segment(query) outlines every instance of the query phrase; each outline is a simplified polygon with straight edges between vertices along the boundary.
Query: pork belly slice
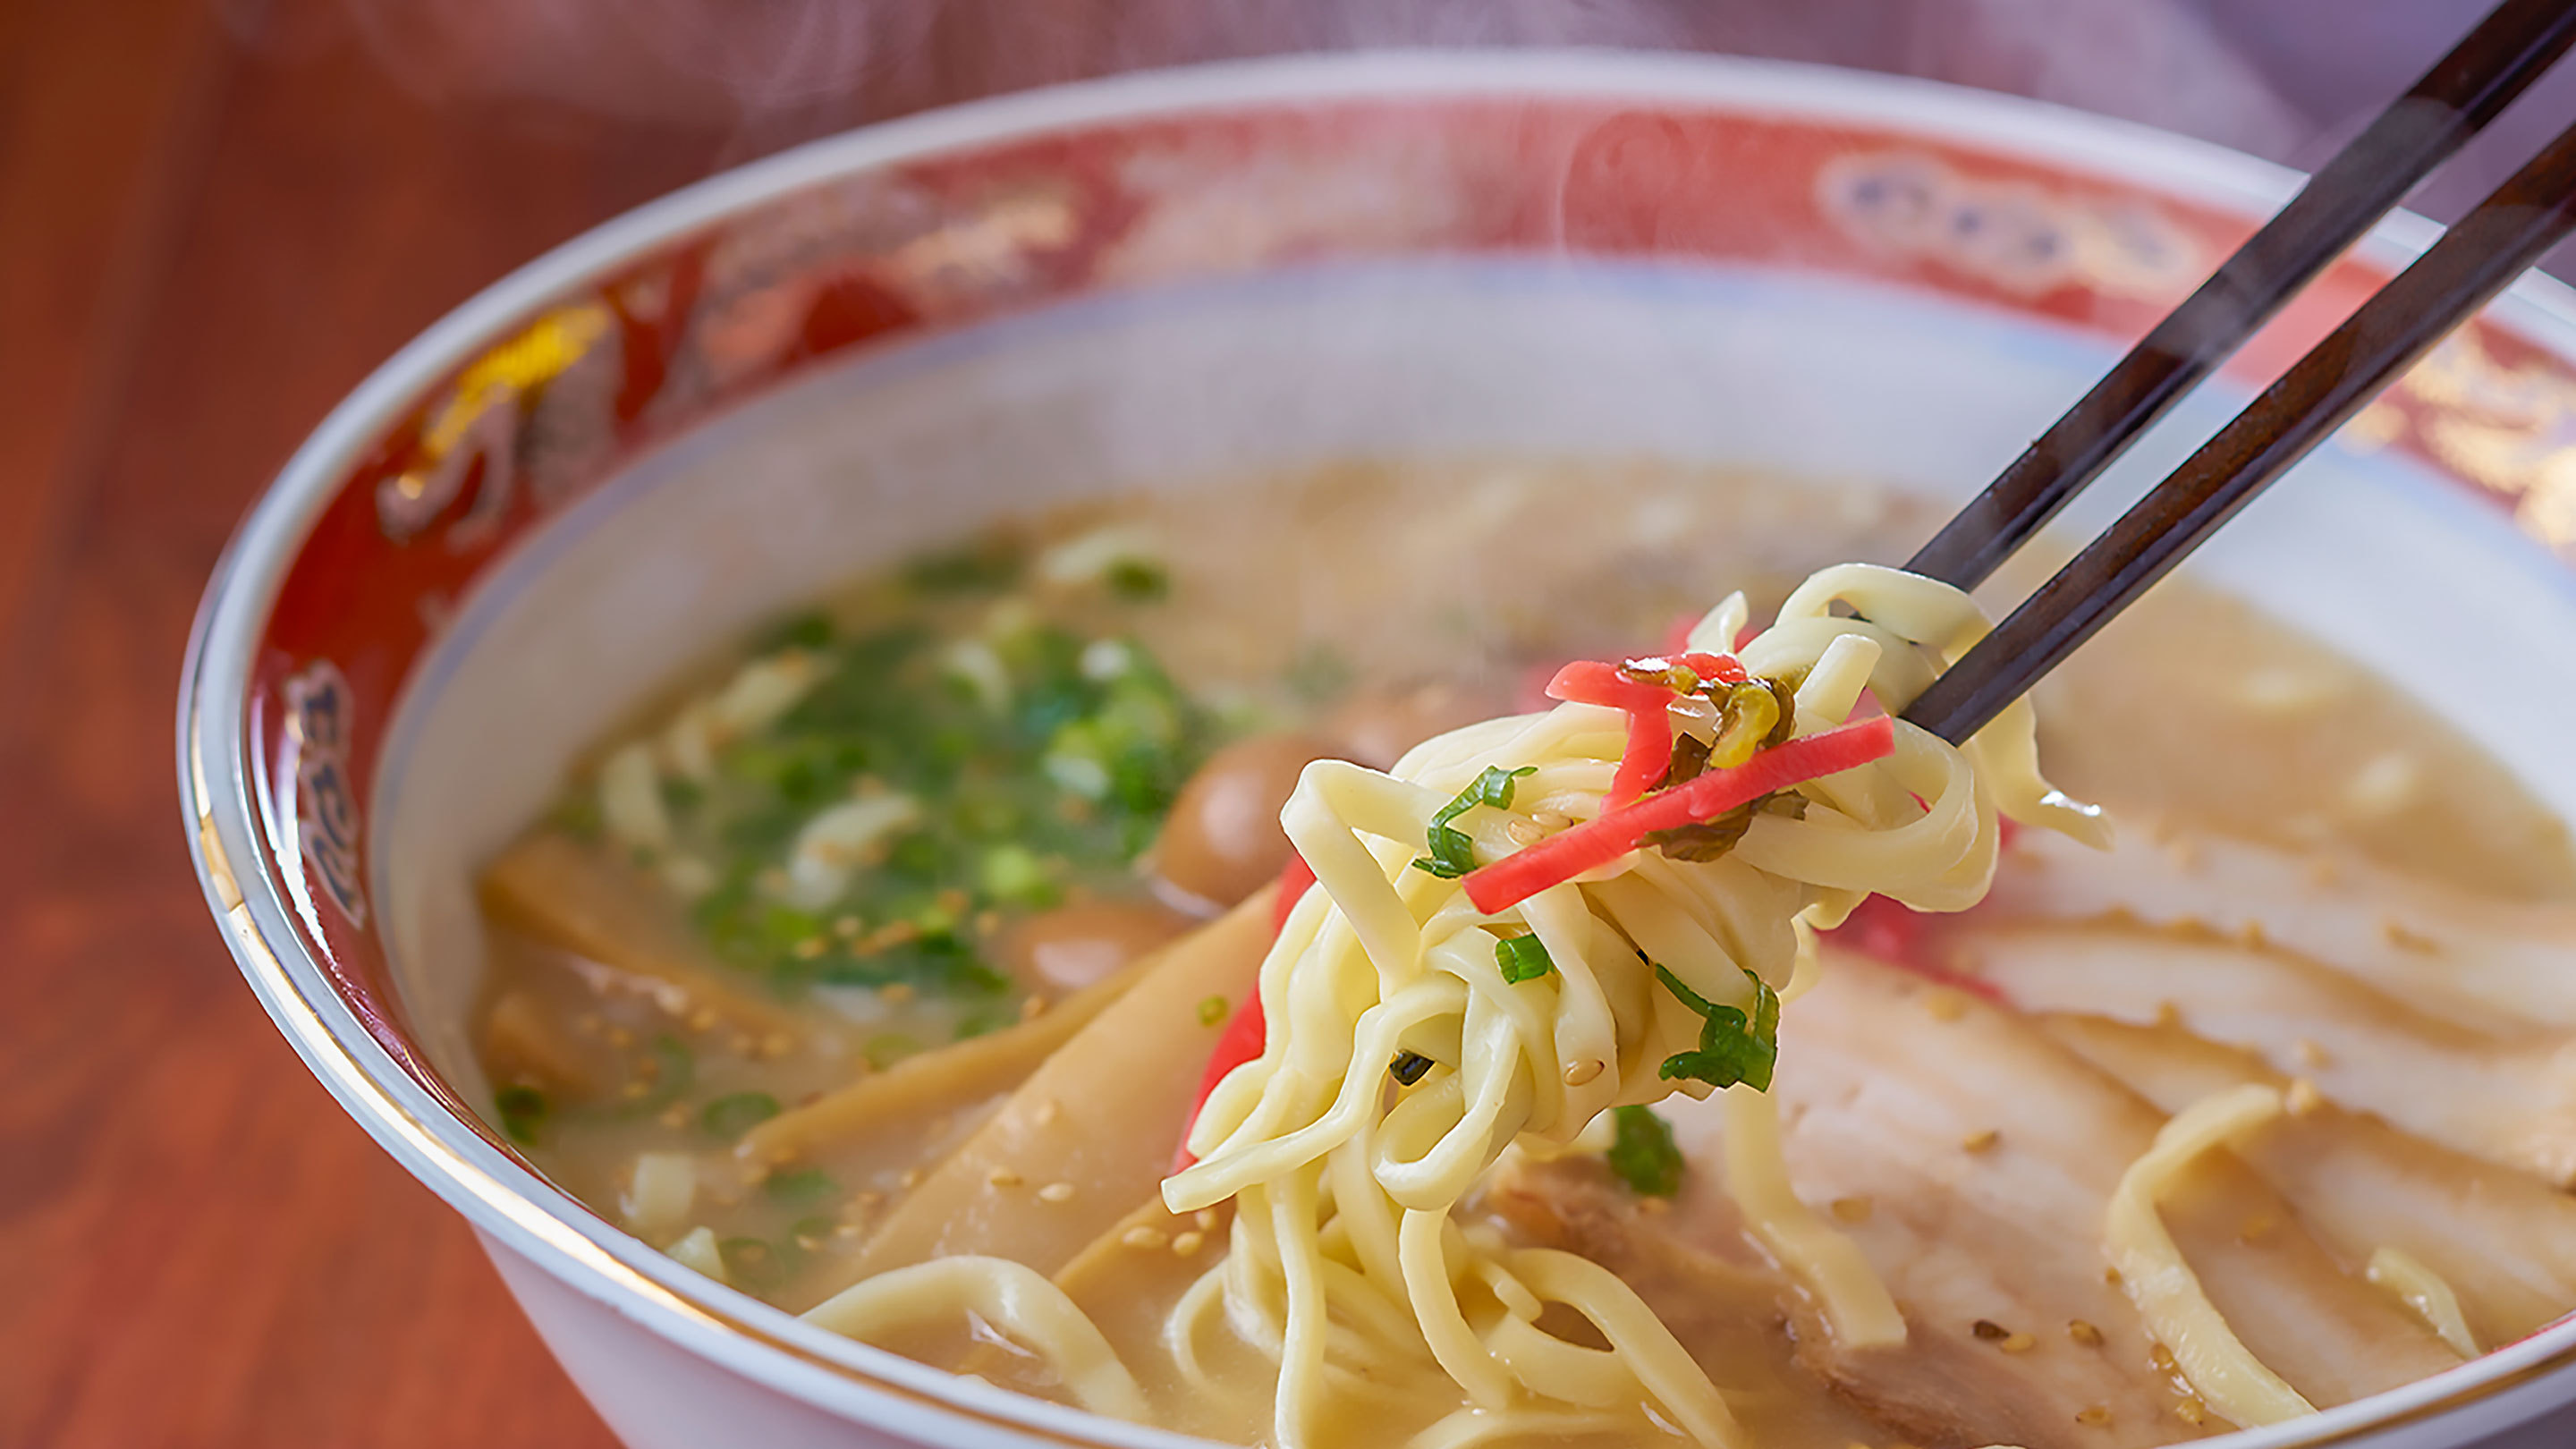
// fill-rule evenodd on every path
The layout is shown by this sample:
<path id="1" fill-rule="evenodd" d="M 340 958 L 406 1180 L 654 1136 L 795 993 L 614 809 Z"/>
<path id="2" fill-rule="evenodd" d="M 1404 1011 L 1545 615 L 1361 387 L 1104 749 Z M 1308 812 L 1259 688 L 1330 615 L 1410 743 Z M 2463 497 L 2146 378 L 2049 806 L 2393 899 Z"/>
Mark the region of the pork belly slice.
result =
<path id="1" fill-rule="evenodd" d="M 1850 1233 L 1906 1314 L 1910 1336 L 1902 1348 L 1853 1350 L 1835 1345 L 1813 1305 L 1787 1293 L 1802 1363 L 1908 1441 L 1933 1447 L 2018 1444 L 2028 1449 L 2138 1449 L 2196 1435 L 2182 1395 L 2158 1366 L 2142 1319 L 2108 1275 L 2100 1236 L 2106 1205 L 2128 1167 L 2151 1143 L 2164 1115 L 2066 1050 L 2026 1018 L 1862 959 L 1835 954 L 1820 985 L 1785 1011 L 1779 1080 L 1790 1172 L 1801 1196 Z M 2332 1405 L 2394 1386 L 2458 1361 L 2412 1315 L 2341 1269 L 2281 1199 L 2232 1158 L 2217 1153 L 2197 1164 L 2164 1215 L 2175 1239 L 2247 1346 L 2317 1405 Z M 1663 1103 L 1689 1165 L 1689 1181 L 1670 1212 L 1627 1219 L 1622 1236 L 1661 1234 L 1712 1261 L 1742 1261 L 1743 1231 L 1717 1180 L 1723 1124 L 1713 1104 Z M 1636 1245 L 1612 1241 L 1608 1251 L 1640 1257 Z M 2254 1241 L 2241 1240 L 2244 1226 L 2267 1224 Z M 2212 1415 L 2198 1433 L 2226 1427 Z"/>
<path id="2" fill-rule="evenodd" d="M 1951 964 L 2030 1012 L 2084 1012 L 2139 1026 L 2169 1020 L 2206 1039 L 2255 1052 L 2274 1073 L 2309 1080 L 2333 1102 L 2379 1116 L 2403 1130 L 2484 1160 L 2527 1171 L 2561 1188 L 2576 1182 L 2576 1053 L 2565 1038 L 2497 1039 L 2431 1016 L 2336 972 L 2270 947 L 2121 925 L 1966 925 L 1951 938 Z"/>
<path id="3" fill-rule="evenodd" d="M 2296 1208 L 2311 1230 L 2348 1265 L 2363 1264 L 2381 1247 L 2400 1248 L 2442 1276 L 2457 1294 L 2471 1332 L 2485 1348 L 2519 1338 L 2576 1307 L 2576 1200 L 2530 1175 L 2480 1161 L 2332 1105 L 2294 1102 L 2293 1112 L 2238 1141 L 2235 1152 Z M 2046 1019 L 2051 1034 L 2168 1113 L 2218 1091 L 2249 1083 L 2290 1086 L 2251 1053 L 2211 1043 L 2173 1026 L 2133 1026 L 2096 1017 L 2067 1015 Z"/>
<path id="4" fill-rule="evenodd" d="M 2391 871 L 2347 855 L 2290 853 L 2221 836 L 2157 831 L 2127 830 L 2112 851 L 2096 851 L 2047 830 L 2018 832 L 1989 902 L 1996 915 L 2080 920 L 2123 914 L 2150 925 L 2197 925 L 2219 936 L 2258 937 L 2405 1000 L 2428 1015 L 2494 1034 L 2576 1027 L 2576 906 L 2488 898 Z"/>

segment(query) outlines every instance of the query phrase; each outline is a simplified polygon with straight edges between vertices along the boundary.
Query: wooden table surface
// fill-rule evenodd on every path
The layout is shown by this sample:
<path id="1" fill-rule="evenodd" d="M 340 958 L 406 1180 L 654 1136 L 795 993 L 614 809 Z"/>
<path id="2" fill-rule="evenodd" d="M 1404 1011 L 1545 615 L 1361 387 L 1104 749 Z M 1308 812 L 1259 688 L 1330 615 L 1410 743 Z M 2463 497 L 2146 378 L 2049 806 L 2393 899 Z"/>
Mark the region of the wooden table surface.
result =
<path id="1" fill-rule="evenodd" d="M 518 33 L 503 56 L 527 73 L 479 91 L 456 80 L 495 58 L 402 30 L 361 46 L 348 18 L 420 12 L 391 0 L 9 0 L 0 4 L 0 985 L 0 1449 L 154 1449 L 158 1446 L 609 1446 L 611 1441 L 514 1310 L 462 1225 L 346 1121 L 262 1018 L 209 923 L 185 855 L 172 778 L 171 706 L 186 628 L 208 568 L 247 502 L 329 405 L 407 338 L 484 283 L 592 223 L 723 164 L 857 119 L 1127 59 L 1095 36 L 1091 55 L 1065 38 L 1111 0 L 1049 0 L 1056 27 L 1031 51 L 981 44 L 1010 4 L 950 4 L 935 24 L 878 27 L 860 39 L 904 48 L 920 69 L 772 97 L 753 126 L 694 91 L 654 122 L 634 119 L 655 78 L 629 74 L 605 95 L 510 99 L 552 61 Z M 1875 52 L 1840 57 L 1896 67 L 1931 31 L 1871 28 L 1884 5 L 1822 0 L 1807 10 Z M 1797 32 L 1688 35 L 1710 46 L 1809 55 Z M 2044 88 L 2049 76 L 2005 59 L 1949 66 L 1980 82 Z M 1211 26 L 1187 48 L 1202 55 L 1261 43 Z M 442 0 L 449 16 L 511 13 L 517 0 Z M 425 58 L 389 75 L 383 55 Z"/>

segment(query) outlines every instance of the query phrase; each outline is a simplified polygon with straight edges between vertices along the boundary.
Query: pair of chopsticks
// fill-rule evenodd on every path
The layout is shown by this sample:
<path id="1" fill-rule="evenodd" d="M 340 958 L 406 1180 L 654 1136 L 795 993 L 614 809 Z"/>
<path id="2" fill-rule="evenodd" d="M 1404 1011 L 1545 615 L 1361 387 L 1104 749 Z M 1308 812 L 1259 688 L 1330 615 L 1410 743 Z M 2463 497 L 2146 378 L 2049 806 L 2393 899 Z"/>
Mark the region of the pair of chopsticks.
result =
<path id="1" fill-rule="evenodd" d="M 1964 742 L 2173 567 L 2182 558 L 2576 228 L 2576 127 L 2570 127 L 2345 321 L 2188 460 L 2039 589 L 1912 703 L 1904 718 L 1954 743 Z M 1969 589 L 1978 585 L 2177 402 L 2576 43 L 2576 0 L 2507 0 L 2307 182 L 2301 191 L 1914 556 L 1907 568 Z"/>

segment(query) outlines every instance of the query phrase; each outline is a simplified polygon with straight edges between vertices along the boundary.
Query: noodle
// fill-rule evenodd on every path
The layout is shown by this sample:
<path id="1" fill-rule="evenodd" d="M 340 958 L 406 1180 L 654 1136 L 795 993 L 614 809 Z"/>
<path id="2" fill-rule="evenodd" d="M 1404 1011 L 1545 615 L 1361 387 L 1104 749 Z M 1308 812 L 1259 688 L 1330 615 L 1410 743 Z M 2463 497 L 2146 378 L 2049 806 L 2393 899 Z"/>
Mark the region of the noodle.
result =
<path id="1" fill-rule="evenodd" d="M 2315 1412 L 2312 1405 L 2246 1348 L 2209 1299 L 2157 1214 L 2157 1198 L 2200 1155 L 2278 1116 L 2284 1108 L 2280 1091 L 2266 1085 L 2249 1084 L 2212 1095 L 2173 1117 L 2159 1132 L 2153 1145 L 2128 1169 L 2111 1201 L 2105 1228 L 2106 1243 L 2124 1289 L 2156 1337 L 2167 1346 L 2183 1376 L 2212 1409 L 2241 1427 L 2256 1427 Z"/>
<path id="2" fill-rule="evenodd" d="M 1144 1394 L 1099 1330 L 1059 1288 L 1033 1269 L 1004 1259 L 958 1255 L 880 1274 L 833 1296 L 802 1315 L 808 1322 L 863 1342 L 918 1323 L 956 1320 L 970 1313 L 984 1318 L 1005 1336 L 1039 1354 L 1055 1368 L 1078 1404 L 1089 1410 L 1139 1420 L 1147 1414 Z"/>
<path id="3" fill-rule="evenodd" d="M 2452 1286 L 2436 1271 L 2411 1254 L 2390 1244 L 2377 1247 L 2366 1265 L 2366 1280 L 2395 1296 L 2419 1316 L 2446 1345 L 2464 1360 L 2476 1357 L 2480 1351 Z"/>
<path id="4" fill-rule="evenodd" d="M 1222 1282 L 1230 1322 L 1278 1333 L 1280 1373 L 1274 1432 L 1282 1449 L 1307 1445 L 1328 1360 L 1349 1351 L 1434 1361 L 1486 1418 L 1446 1419 L 1419 1443 L 1471 1443 L 1516 1422 L 1562 1434 L 1649 1414 L 1705 1446 L 1742 1446 L 1744 1435 L 1715 1387 L 1630 1287 L 1588 1260 L 1461 1230 L 1454 1212 L 1514 1140 L 1563 1147 L 1608 1109 L 1716 1087 L 1666 1067 L 1701 1041 L 1709 1018 L 1664 981 L 1750 1022 L 1767 994 L 1813 981 L 1813 947 L 1801 924 L 1833 925 L 1873 891 L 1925 910 L 1960 910 L 1981 897 L 1996 861 L 1998 811 L 2099 843 L 2108 837 L 2099 815 L 2054 793 L 2038 775 L 2030 707 L 2018 704 L 1961 750 L 1899 721 L 1885 759 L 1795 786 L 1799 814 L 1756 813 L 1732 851 L 1696 861 L 1636 850 L 1489 915 L 1473 907 L 1456 879 L 1411 867 L 1435 819 L 1466 836 L 1480 865 L 1508 857 L 1539 836 L 1541 815 L 1582 822 L 1601 816 L 1626 739 L 1620 711 L 1572 702 L 1539 715 L 1492 721 L 1427 741 L 1385 774 L 1330 760 L 1309 765 L 1281 821 L 1320 885 L 1291 912 L 1262 967 L 1258 992 L 1269 1030 L 1260 1055 L 1216 1083 L 1189 1137 L 1198 1162 L 1165 1182 L 1165 1205 L 1182 1213 L 1236 1198 L 1232 1264 Z M 1954 588 L 1884 568 L 1848 564 L 1815 575 L 1738 657 L 1752 675 L 1795 682 L 1793 736 L 1844 724 L 1868 697 L 1897 712 L 1986 630 L 1977 608 Z M 1729 1177 L 1767 1244 L 1825 1303 L 1835 1332 L 1854 1344 L 1902 1341 L 1904 1322 L 1850 1244 L 1789 1193 L 1766 1100 L 1739 1090 Z M 1717 607 L 1693 632 L 1694 648 L 1725 651 L 1747 615 L 1740 595 Z M 1547 1303 L 1571 1307 L 1613 1347 L 1573 1344 L 1537 1326 Z M 1527 933 L 1550 967 L 1533 979 L 1506 980 L 1497 944 Z M 1512 776 L 1510 794 L 1442 814 L 1444 801 L 1498 771 Z M 1436 1064 L 1401 1094 L 1390 1092 L 1385 1064 L 1405 1052 Z M 1193 1288 L 1166 1338 L 1185 1344 L 1206 1307 Z M 1674 712 L 1683 731 L 1716 727 Z"/>

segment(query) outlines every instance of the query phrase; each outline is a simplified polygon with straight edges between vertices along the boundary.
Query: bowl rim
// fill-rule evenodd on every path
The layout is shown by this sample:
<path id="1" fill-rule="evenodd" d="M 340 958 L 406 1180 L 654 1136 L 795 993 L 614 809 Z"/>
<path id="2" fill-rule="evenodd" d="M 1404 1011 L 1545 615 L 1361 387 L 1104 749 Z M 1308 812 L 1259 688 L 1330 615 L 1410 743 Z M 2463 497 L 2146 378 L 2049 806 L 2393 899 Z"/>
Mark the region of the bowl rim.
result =
<path id="1" fill-rule="evenodd" d="M 1343 99 L 1591 98 L 1860 122 L 2045 163 L 2174 198 L 2261 216 L 2296 189 L 2300 174 L 2208 142 L 2022 97 L 1844 68 L 1723 56 L 1540 49 L 1376 52 L 1276 57 L 1134 72 L 970 102 L 828 136 L 703 180 L 613 218 L 524 264 L 457 306 L 390 357 L 331 410 L 264 489 L 219 556 L 191 628 L 177 701 L 176 762 L 185 831 L 204 895 L 244 976 L 279 1030 L 352 1119 L 485 1236 L 684 1350 L 815 1407 L 939 1443 L 967 1423 L 1027 1443 L 1180 1447 L 1208 1442 L 1028 1398 L 838 1337 L 686 1270 L 586 1210 L 488 1143 L 405 1075 L 343 1000 L 294 925 L 295 910 L 263 864 L 246 717 L 257 641 L 288 569 L 358 453 L 417 392 L 547 302 L 692 229 L 821 183 L 936 154 L 1103 123 Z M 2468 1407 L 2576 1363 L 2576 1317 L 2438 1374 L 2308 1418 L 2208 1441 L 2225 1449 L 2293 1449 L 2338 1444 Z M 2576 357 L 2576 290 L 2529 275 L 2494 304 L 2493 315 L 2561 357 Z M 2359 251 L 2375 263 L 2400 266 L 2441 233 L 2430 220 L 2399 212 L 2377 227 Z"/>

